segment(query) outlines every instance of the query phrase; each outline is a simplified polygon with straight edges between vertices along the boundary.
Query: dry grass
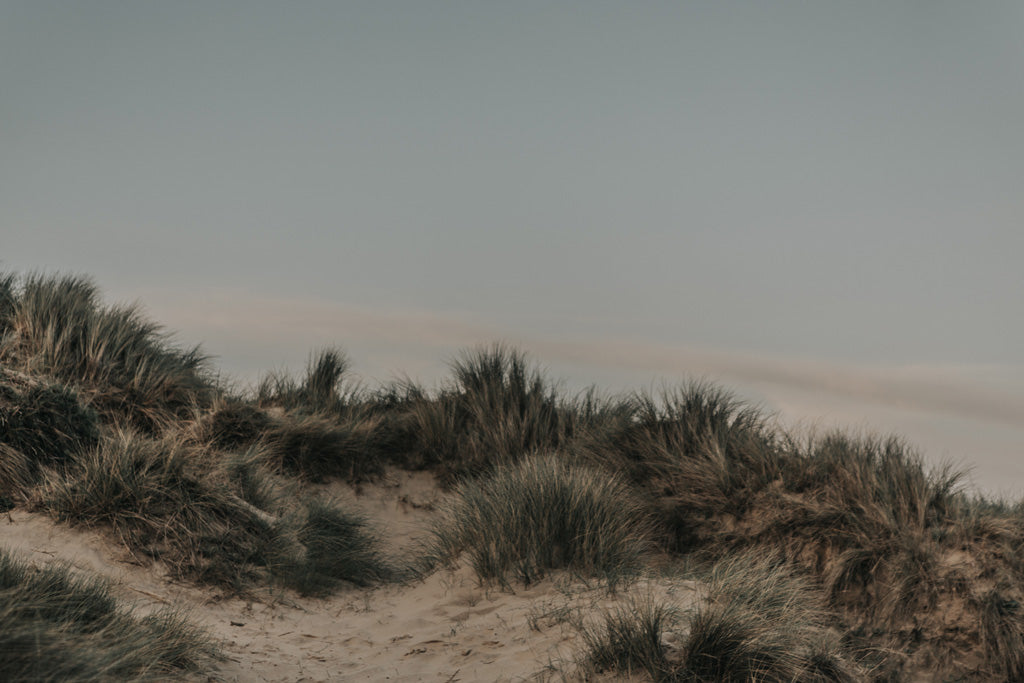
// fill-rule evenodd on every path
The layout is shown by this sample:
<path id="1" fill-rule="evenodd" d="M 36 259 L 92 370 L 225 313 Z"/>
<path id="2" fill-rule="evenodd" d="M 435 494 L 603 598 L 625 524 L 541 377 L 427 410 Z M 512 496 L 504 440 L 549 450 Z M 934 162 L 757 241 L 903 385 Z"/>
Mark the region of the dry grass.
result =
<path id="1" fill-rule="evenodd" d="M 229 586 L 276 580 L 313 593 L 390 576 L 365 525 L 328 502 L 311 500 L 306 483 L 337 477 L 354 483 L 374 476 L 387 464 L 432 469 L 444 486 L 460 486 L 456 505 L 434 551 L 445 558 L 466 551 L 483 577 L 532 581 L 554 566 L 613 576 L 640 563 L 642 539 L 650 539 L 676 560 L 714 562 L 744 550 L 774 556 L 798 570 L 823 597 L 830 625 L 841 632 L 846 651 L 881 681 L 925 671 L 950 678 L 1024 680 L 1024 507 L 968 496 L 951 468 L 927 469 L 916 452 L 900 439 L 838 433 L 796 436 L 781 431 L 768 416 L 707 382 L 607 400 L 592 392 L 568 397 L 519 351 L 500 344 L 467 352 L 453 363 L 451 380 L 432 392 L 406 381 L 368 392 L 351 380 L 345 354 L 332 348 L 312 354 L 304 376 L 271 375 L 249 396 L 230 396 L 216 383 L 199 348 L 180 349 L 135 306 L 106 306 L 91 281 L 76 276 L 0 276 L 0 507 L 31 500 L 72 523 L 110 526 L 141 557 L 158 557 L 182 576 Z M 769 606 L 719 601 L 702 623 L 747 630 Z M 776 650 L 797 645 L 782 638 Z"/>
<path id="2" fill-rule="evenodd" d="M 105 581 L 76 574 L 67 567 L 52 565 L 39 570 L 0 548 L 0 656 L 0 679 L 8 681 L 88 681 L 161 680 L 187 672 L 209 669 L 218 652 L 212 640 L 177 612 L 166 610 L 140 617 L 118 604 Z"/>
<path id="3" fill-rule="evenodd" d="M 646 672 L 654 681 L 680 681 L 703 683 L 762 681 L 766 683 L 813 682 L 850 682 L 865 680 L 864 673 L 846 659 L 838 634 L 828 626 L 834 620 L 825 608 L 822 593 L 775 558 L 735 556 L 716 563 L 706 574 L 704 596 L 696 608 L 686 613 L 652 599 L 637 601 L 625 608 L 605 615 L 603 625 L 583 629 L 589 666 L 595 671 Z"/>
<path id="4" fill-rule="evenodd" d="M 95 409 L 110 419 L 118 420 L 150 432 L 157 431 L 187 414 L 194 404 L 206 404 L 215 393 L 213 378 L 208 372 L 207 361 L 198 348 L 180 349 L 173 345 L 160 326 L 148 320 L 137 306 L 106 306 L 101 303 L 97 288 L 89 279 L 75 276 L 49 276 L 34 274 L 19 278 L 7 275 L 0 284 L 2 292 L 0 362 L 29 374 L 44 375 L 80 388 L 87 396 Z"/>
<path id="5" fill-rule="evenodd" d="M 106 525 L 141 559 L 159 559 L 174 575 L 239 590 L 255 582 L 279 582 L 303 592 L 321 592 L 343 580 L 365 585 L 387 576 L 387 565 L 372 549 L 375 541 L 363 522 L 350 517 L 336 506 L 292 489 L 284 482 L 278 482 L 266 463 L 266 453 L 258 448 L 211 464 L 208 451 L 179 437 L 169 436 L 157 440 L 134 432 L 118 432 L 104 439 L 99 447 L 81 457 L 76 467 L 63 474 L 53 473 L 37 496 L 40 505 L 58 519 L 75 524 Z M 333 567 L 325 567 L 325 555 L 338 563 Z"/>
<path id="6" fill-rule="evenodd" d="M 623 482 L 593 469 L 570 465 L 554 457 L 533 456 L 498 468 L 488 477 L 464 482 L 457 490 L 454 500 L 434 529 L 434 550 L 441 559 L 452 559 L 466 551 L 474 570 L 482 579 L 504 581 L 510 575 L 528 585 L 555 568 L 567 568 L 581 574 L 601 576 L 611 582 L 637 571 L 649 546 L 650 529 L 646 510 Z"/>

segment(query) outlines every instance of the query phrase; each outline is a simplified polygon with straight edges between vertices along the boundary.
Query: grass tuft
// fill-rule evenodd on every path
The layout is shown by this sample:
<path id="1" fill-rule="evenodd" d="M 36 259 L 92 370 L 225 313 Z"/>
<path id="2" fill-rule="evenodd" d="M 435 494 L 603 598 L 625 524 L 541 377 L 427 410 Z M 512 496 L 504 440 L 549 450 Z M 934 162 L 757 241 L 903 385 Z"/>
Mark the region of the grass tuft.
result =
<path id="1" fill-rule="evenodd" d="M 435 468 L 444 483 L 451 484 L 463 477 L 481 475 L 494 466 L 513 461 L 531 452 L 552 450 L 567 445 L 575 432 L 582 428 L 574 402 L 563 399 L 556 388 L 522 353 L 502 343 L 462 353 L 452 364 L 453 382 L 434 399 L 414 401 L 411 410 L 416 451 L 427 466 Z"/>
<path id="2" fill-rule="evenodd" d="M 81 452 L 95 446 L 99 437 L 99 425 L 96 413 L 82 403 L 77 393 L 62 385 L 43 382 L 0 370 L 0 443 L 24 455 L 33 476 L 41 466 L 61 466 L 70 462 Z"/>
<path id="3" fill-rule="evenodd" d="M 584 641 L 589 667 L 598 672 L 615 671 L 627 674 L 645 672 L 655 681 L 672 680 L 678 668 L 678 662 L 674 661 L 665 642 L 667 635 L 674 631 L 681 617 L 679 610 L 649 598 L 630 603 L 604 615 L 603 623 L 595 627 L 584 627 L 581 632 Z"/>
<path id="4" fill-rule="evenodd" d="M 210 668 L 218 652 L 212 640 L 205 632 L 192 625 L 178 612 L 166 609 L 139 618 L 115 600 L 106 581 L 73 573 L 67 566 L 52 565 L 39 570 L 0 548 L 0 664 L 0 679 L 10 681 L 113 680 L 156 680 Z"/>
<path id="5" fill-rule="evenodd" d="M 84 277 L 31 274 L 15 282 L 8 275 L 1 284 L 4 320 L 0 324 L 5 333 L 0 344 L 0 361 L 27 373 L 45 375 L 76 386 L 85 392 L 94 408 L 107 418 L 124 422 L 149 432 L 159 431 L 188 413 L 193 405 L 207 403 L 215 393 L 213 381 L 207 370 L 207 359 L 198 348 L 180 349 L 172 345 L 160 326 L 148 320 L 137 305 L 103 306 L 94 283 Z"/>
<path id="6" fill-rule="evenodd" d="M 305 548 L 304 552 L 296 555 L 294 560 L 277 569 L 279 579 L 286 585 L 304 595 L 325 595 L 334 591 L 339 584 L 346 582 L 360 586 L 375 584 L 393 577 L 395 572 L 377 549 L 377 540 L 370 532 L 364 518 L 345 512 L 334 504 L 321 500 L 312 500 L 307 503 L 295 532 L 296 540 Z"/>
<path id="7" fill-rule="evenodd" d="M 681 680 L 706 681 L 763 681 L 767 682 L 812 681 L 859 681 L 857 670 L 844 661 L 838 636 L 828 629 L 829 617 L 820 594 L 807 580 L 795 574 L 791 568 L 772 557 L 737 556 L 718 563 L 711 570 L 707 579 L 707 598 L 690 617 L 688 633 L 682 650 L 682 667 L 676 677 Z"/>
<path id="8" fill-rule="evenodd" d="M 466 551 L 479 578 L 504 582 L 510 574 L 528 585 L 552 569 L 567 568 L 582 574 L 597 575 L 613 581 L 638 569 L 649 543 L 647 512 L 621 480 L 604 472 L 567 464 L 555 457 L 534 456 L 513 464 L 500 467 L 488 478 L 466 481 L 458 489 L 453 502 L 433 531 L 435 551 L 441 559 L 449 560 Z"/>
<path id="9" fill-rule="evenodd" d="M 204 582 L 232 585 L 255 578 L 254 565 L 264 564 L 274 535 L 267 516 L 203 473 L 201 455 L 177 437 L 154 439 L 132 432 L 118 432 L 104 439 L 98 448 L 83 456 L 78 466 L 64 477 L 53 476 L 40 494 L 41 504 L 60 520 L 73 523 L 109 525 L 137 555 L 162 561 L 174 575 L 185 576 Z"/>

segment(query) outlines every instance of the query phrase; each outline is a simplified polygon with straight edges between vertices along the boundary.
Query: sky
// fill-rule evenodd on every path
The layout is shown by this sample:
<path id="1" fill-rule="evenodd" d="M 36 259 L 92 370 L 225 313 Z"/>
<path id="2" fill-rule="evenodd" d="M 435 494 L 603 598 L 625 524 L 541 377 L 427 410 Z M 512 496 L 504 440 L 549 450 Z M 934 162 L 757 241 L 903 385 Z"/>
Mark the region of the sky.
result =
<path id="1" fill-rule="evenodd" d="M 972 482 L 990 493 L 1024 494 L 1024 267 L 1024 5 L 1018 2 L 446 2 L 0 2 L 0 269 L 89 274 L 112 302 L 138 300 L 184 344 L 201 343 L 226 373 L 248 382 L 270 369 L 301 369 L 311 348 L 340 345 L 369 385 L 404 374 L 435 384 L 459 349 L 503 339 L 517 344 L 571 388 L 594 384 L 618 392 L 702 377 L 721 383 L 800 428 L 847 427 L 903 435 L 932 462 L 950 460 L 972 468 Z"/>

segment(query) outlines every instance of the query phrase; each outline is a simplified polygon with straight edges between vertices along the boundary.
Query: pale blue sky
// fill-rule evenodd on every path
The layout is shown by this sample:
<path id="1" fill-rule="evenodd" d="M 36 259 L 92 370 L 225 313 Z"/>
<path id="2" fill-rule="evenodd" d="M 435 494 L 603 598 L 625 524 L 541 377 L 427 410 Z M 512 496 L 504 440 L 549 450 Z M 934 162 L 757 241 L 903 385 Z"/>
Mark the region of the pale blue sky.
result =
<path id="1" fill-rule="evenodd" d="M 404 371 L 433 381 L 456 348 L 501 337 L 516 340 L 575 385 L 594 380 L 616 389 L 697 373 L 719 379 L 784 415 L 903 431 L 930 454 L 976 462 L 978 482 L 1024 490 L 1024 268 L 1024 6 L 1017 2 L 722 2 L 690 3 L 523 2 L 32 2 L 0 2 L 0 266 L 10 270 L 44 269 L 90 273 L 113 300 L 141 298 L 185 342 L 203 342 L 228 371 L 250 378 L 262 368 L 299 365 L 314 344 L 336 343 L 349 349 L 361 373 L 375 379 Z"/>

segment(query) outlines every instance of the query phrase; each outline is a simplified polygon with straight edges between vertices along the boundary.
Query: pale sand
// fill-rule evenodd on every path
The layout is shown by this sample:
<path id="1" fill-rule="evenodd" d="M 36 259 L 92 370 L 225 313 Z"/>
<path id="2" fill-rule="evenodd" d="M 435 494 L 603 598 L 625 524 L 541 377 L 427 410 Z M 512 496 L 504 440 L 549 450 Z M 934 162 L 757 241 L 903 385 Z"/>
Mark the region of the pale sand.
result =
<path id="1" fill-rule="evenodd" d="M 464 566 L 436 572 L 423 581 L 368 589 L 347 588 L 327 599 L 301 598 L 290 592 L 264 593 L 257 599 L 220 598 L 217 591 L 165 579 L 160 566 L 137 563 L 107 532 L 56 525 L 47 516 L 15 510 L 7 517 L 0 514 L 0 543 L 39 565 L 63 560 L 82 570 L 113 578 L 119 594 L 143 612 L 167 604 L 182 608 L 223 642 L 225 656 L 214 681 L 485 681 L 578 680 L 579 632 L 571 623 L 597 619 L 605 611 L 632 599 L 656 598 L 686 609 L 697 599 L 697 585 L 682 579 L 644 579 L 612 595 L 605 588 L 559 573 L 531 587 L 507 589 L 480 586 L 471 570 Z M 410 557 L 442 497 L 429 474 L 391 471 L 382 483 L 362 487 L 359 493 L 341 484 L 324 489 L 364 513 L 383 537 L 388 553 Z"/>

